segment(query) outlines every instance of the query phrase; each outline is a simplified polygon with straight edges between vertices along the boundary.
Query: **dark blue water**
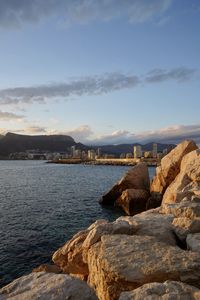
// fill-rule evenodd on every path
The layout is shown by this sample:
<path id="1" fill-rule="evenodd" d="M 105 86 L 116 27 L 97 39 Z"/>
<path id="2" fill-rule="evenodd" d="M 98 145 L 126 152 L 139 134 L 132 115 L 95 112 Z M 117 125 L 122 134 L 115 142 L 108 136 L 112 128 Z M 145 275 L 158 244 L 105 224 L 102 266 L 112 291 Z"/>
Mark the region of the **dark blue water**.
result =
<path id="1" fill-rule="evenodd" d="M 0 161 L 0 286 L 4 285 L 15 278 L 30 272 L 35 267 L 43 263 L 49 262 L 52 254 L 55 250 L 69 239 L 79 230 L 85 228 L 94 221 L 99 218 L 105 218 L 111 221 L 123 214 L 120 210 L 104 208 L 98 204 L 98 200 L 104 192 L 108 190 L 124 173 L 130 167 L 115 166 L 61 165 L 47 164 L 41 161 Z M 154 173 L 155 168 L 150 168 L 150 175 Z"/>

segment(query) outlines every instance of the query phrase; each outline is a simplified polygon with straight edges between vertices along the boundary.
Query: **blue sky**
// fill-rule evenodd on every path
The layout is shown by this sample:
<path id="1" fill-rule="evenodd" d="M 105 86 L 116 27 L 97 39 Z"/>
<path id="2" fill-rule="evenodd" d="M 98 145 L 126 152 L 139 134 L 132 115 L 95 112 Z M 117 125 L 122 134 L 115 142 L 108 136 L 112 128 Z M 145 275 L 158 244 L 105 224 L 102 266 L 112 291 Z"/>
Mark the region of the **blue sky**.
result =
<path id="1" fill-rule="evenodd" d="M 0 132 L 4 134 L 9 131 L 24 134 L 70 134 L 78 141 L 91 144 L 142 142 L 152 141 L 178 142 L 185 138 L 193 138 L 200 143 L 200 99 L 200 0 L 79 0 L 75 1 L 65 0 L 1 0 L 0 5 L 0 113 Z"/>

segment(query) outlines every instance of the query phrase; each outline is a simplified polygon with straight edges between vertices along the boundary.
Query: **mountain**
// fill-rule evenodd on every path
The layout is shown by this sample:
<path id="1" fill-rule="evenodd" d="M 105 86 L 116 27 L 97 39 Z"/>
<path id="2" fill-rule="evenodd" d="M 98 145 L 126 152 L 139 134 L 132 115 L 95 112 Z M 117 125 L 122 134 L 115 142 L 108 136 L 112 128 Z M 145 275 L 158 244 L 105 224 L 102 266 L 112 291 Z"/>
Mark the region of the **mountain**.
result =
<path id="1" fill-rule="evenodd" d="M 0 139 L 0 155 L 1 157 L 5 157 L 9 155 L 10 153 L 19 152 L 23 152 L 27 150 L 37 150 L 41 151 L 62 152 L 66 152 L 68 148 L 75 145 L 77 148 L 82 149 L 87 149 L 87 147 L 80 143 L 76 143 L 72 137 L 64 135 L 42 135 L 36 136 L 22 135 L 11 133 L 7 133 L 5 136 Z"/>
<path id="2" fill-rule="evenodd" d="M 117 156 L 118 156 L 122 153 L 133 153 L 133 148 L 135 145 L 139 145 L 141 146 L 143 151 L 151 151 L 153 148 L 153 141 L 152 143 L 148 143 L 143 145 L 138 143 L 132 144 L 127 144 L 111 145 L 107 145 L 99 146 L 100 149 L 101 148 L 102 153 L 113 154 L 114 154 Z M 173 149 L 176 145 L 172 144 L 165 144 L 157 143 L 157 146 L 158 152 L 162 152 L 164 149 L 168 149 L 169 150 Z M 99 148 L 98 147 L 94 147 L 97 148 Z"/>
<path id="3" fill-rule="evenodd" d="M 69 151 L 70 146 L 76 146 L 76 149 L 84 150 L 101 148 L 102 154 L 113 154 L 117 157 L 119 157 L 121 153 L 133 153 L 133 149 L 134 145 L 141 145 L 143 151 L 151 151 L 153 147 L 153 143 L 150 143 L 143 145 L 137 143 L 135 144 L 106 145 L 100 146 L 87 146 L 80 143 L 76 143 L 72 137 L 65 135 L 41 135 L 35 136 L 23 135 L 11 133 L 7 133 L 6 135 L 0 138 L 0 157 L 3 158 L 8 157 L 10 153 L 20 152 L 24 152 L 27 150 L 38 150 L 42 152 L 64 152 Z M 163 144 L 157 143 L 158 149 L 161 153 L 165 149 L 171 149 L 176 146 L 172 144 Z"/>

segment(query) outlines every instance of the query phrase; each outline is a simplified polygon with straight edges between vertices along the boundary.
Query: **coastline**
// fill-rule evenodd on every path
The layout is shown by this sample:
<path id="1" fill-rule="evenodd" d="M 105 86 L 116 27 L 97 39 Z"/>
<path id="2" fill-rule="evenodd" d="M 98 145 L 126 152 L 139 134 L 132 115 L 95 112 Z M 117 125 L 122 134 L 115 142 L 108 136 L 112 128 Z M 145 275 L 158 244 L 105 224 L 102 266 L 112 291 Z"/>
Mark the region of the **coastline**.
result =
<path id="1" fill-rule="evenodd" d="M 63 159 L 53 160 L 47 161 L 47 163 L 62 164 L 75 164 L 94 165 L 103 165 L 122 166 L 135 166 L 139 163 L 141 162 L 145 162 L 146 163 L 148 167 L 157 167 L 159 164 L 159 162 L 154 160 L 143 160 L 137 161 L 134 159 L 120 159 L 116 158 L 110 159 L 103 159 L 89 160 L 85 160 L 73 158 L 74 159 Z"/>

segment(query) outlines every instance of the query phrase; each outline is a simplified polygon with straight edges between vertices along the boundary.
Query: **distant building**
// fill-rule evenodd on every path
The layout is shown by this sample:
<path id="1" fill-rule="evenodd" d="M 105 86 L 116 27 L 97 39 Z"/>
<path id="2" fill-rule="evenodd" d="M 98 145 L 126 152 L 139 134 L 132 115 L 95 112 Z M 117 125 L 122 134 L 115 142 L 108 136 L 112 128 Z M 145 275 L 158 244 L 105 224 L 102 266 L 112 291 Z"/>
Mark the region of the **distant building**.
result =
<path id="1" fill-rule="evenodd" d="M 133 154 L 131 153 L 127 153 L 126 156 L 127 159 L 132 158 L 133 158 Z"/>
<path id="2" fill-rule="evenodd" d="M 168 153 L 168 149 L 167 148 L 163 150 L 163 155 L 167 155 Z"/>
<path id="3" fill-rule="evenodd" d="M 158 153 L 157 148 L 157 144 L 155 143 L 153 143 L 153 147 L 152 154 L 153 158 L 157 158 L 157 151 Z"/>
<path id="4" fill-rule="evenodd" d="M 88 159 L 93 160 L 95 160 L 96 154 L 94 150 L 88 150 Z"/>
<path id="5" fill-rule="evenodd" d="M 121 160 L 122 159 L 126 158 L 126 154 L 125 153 L 121 153 L 120 156 Z"/>
<path id="6" fill-rule="evenodd" d="M 78 149 L 74 151 L 74 153 L 73 157 L 76 158 L 81 158 L 81 155 L 82 153 L 80 149 Z"/>
<path id="7" fill-rule="evenodd" d="M 71 156 L 74 157 L 75 157 L 76 146 L 72 146 L 71 149 Z"/>
<path id="8" fill-rule="evenodd" d="M 101 157 L 102 154 L 101 149 L 102 148 L 98 148 L 96 152 L 97 156 L 100 157 Z"/>
<path id="9" fill-rule="evenodd" d="M 134 145 L 134 158 L 136 159 L 137 158 L 141 158 L 142 156 L 142 149 L 140 145 L 136 145 L 135 147 Z"/>

